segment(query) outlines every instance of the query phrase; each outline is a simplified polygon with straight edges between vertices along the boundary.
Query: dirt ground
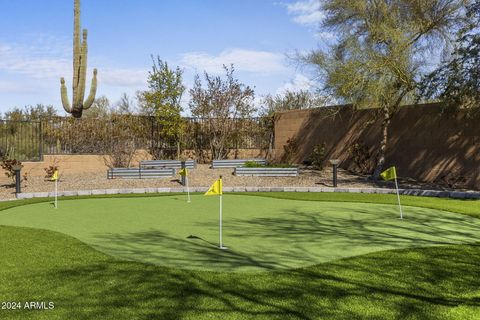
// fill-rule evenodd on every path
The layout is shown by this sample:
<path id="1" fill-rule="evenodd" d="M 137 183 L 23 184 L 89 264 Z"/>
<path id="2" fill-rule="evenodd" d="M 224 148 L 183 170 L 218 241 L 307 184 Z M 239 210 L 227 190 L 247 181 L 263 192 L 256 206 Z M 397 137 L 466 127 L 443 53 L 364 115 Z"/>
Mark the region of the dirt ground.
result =
<path id="1" fill-rule="evenodd" d="M 233 175 L 233 169 L 210 169 L 209 165 L 199 165 L 196 169 L 189 171 L 189 184 L 193 187 L 208 187 L 219 175 L 223 175 L 224 186 L 233 187 L 240 186 L 257 187 L 332 187 L 332 171 L 330 167 L 322 171 L 305 168 L 301 169 L 298 177 L 238 177 Z M 155 187 L 180 187 L 179 177 L 156 179 L 107 179 L 106 172 L 88 173 L 78 175 L 65 175 L 60 172 L 59 191 L 91 190 L 100 189 L 140 188 Z M 338 173 L 338 187 L 343 188 L 351 187 L 356 188 L 394 188 L 393 182 L 374 182 L 366 176 L 359 175 L 340 169 Z M 29 177 L 27 181 L 22 181 L 22 192 L 45 192 L 53 190 L 53 183 L 41 177 Z M 15 186 L 12 180 L 5 177 L 0 175 L 0 200 L 15 199 Z M 400 188 L 417 188 L 433 190 L 452 190 L 445 187 L 419 182 L 413 179 L 401 178 L 399 182 Z"/>

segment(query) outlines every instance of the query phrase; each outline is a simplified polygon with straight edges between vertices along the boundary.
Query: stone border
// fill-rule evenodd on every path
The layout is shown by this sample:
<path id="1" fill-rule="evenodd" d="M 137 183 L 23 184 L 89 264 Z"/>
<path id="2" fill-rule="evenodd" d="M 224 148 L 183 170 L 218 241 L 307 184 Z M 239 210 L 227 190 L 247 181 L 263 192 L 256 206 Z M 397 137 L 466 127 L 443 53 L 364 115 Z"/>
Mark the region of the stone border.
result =
<path id="1" fill-rule="evenodd" d="M 223 187 L 224 192 L 321 192 L 330 193 L 334 192 L 345 193 L 387 194 L 396 194 L 396 189 L 372 188 L 339 188 L 317 187 Z M 110 189 L 92 190 L 70 191 L 64 191 L 58 192 L 58 197 L 73 196 L 109 195 L 118 194 L 142 194 L 165 193 L 181 193 L 186 192 L 186 188 L 181 187 L 179 188 L 148 188 L 126 189 Z M 480 199 L 480 192 L 472 191 L 463 192 L 461 191 L 443 191 L 414 189 L 399 189 L 400 194 L 405 195 L 435 197 L 443 198 L 466 199 Z M 40 192 L 38 193 L 22 193 L 17 195 L 17 199 L 43 198 L 54 197 L 54 192 Z M 206 192 L 209 187 L 191 187 L 189 192 Z"/>

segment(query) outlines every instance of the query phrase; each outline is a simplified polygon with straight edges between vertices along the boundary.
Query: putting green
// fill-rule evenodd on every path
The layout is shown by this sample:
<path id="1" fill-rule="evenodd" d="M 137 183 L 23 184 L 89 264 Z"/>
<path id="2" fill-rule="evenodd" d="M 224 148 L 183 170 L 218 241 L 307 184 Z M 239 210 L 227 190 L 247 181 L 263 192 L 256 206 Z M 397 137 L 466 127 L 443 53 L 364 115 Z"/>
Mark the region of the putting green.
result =
<path id="1" fill-rule="evenodd" d="M 186 196 L 179 195 L 148 198 L 114 198 L 59 201 L 59 209 L 53 209 L 51 202 L 21 206 L 0 212 L 0 225 L 18 226 L 52 230 L 73 236 L 101 251 L 124 260 L 132 260 L 178 268 L 220 271 L 252 271 L 296 268 L 376 251 L 417 246 L 430 246 L 480 242 L 480 220 L 469 216 L 438 210 L 414 207 L 404 207 L 405 219 L 400 221 L 397 206 L 377 204 L 288 200 L 254 196 L 224 195 L 224 243 L 230 250 L 218 250 L 218 197 L 192 196 L 192 203 L 186 203 Z"/>

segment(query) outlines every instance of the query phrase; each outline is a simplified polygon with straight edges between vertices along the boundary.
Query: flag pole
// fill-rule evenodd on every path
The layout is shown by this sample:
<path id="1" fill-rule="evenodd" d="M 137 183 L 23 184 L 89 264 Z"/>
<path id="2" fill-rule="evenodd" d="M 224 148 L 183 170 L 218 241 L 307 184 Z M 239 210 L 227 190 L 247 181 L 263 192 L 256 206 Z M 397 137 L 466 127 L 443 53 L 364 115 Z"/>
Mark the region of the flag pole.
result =
<path id="1" fill-rule="evenodd" d="M 403 219 L 403 213 L 400 200 L 399 189 L 397 179 L 396 173 L 395 175 L 395 182 L 397 194 L 398 203 L 399 205 L 400 215 L 400 219 L 404 220 Z"/>
<path id="2" fill-rule="evenodd" d="M 219 248 L 224 250 L 228 248 L 223 246 L 222 229 L 222 222 L 223 200 L 223 188 L 222 177 L 220 174 L 220 191 L 219 200 L 220 204 L 219 213 L 219 217 L 220 221 L 219 226 L 219 240 L 220 246 Z"/>
<path id="3" fill-rule="evenodd" d="M 220 207 L 219 211 L 220 215 L 219 233 L 219 237 L 220 249 L 224 249 L 223 245 L 222 232 L 222 196 L 220 193 Z"/>
<path id="4" fill-rule="evenodd" d="M 186 180 L 187 196 L 187 200 L 188 198 L 187 202 L 190 203 L 191 201 L 189 189 L 188 175 L 185 176 Z"/>
<path id="5" fill-rule="evenodd" d="M 58 206 L 58 177 L 55 181 L 55 206 L 54 204 L 56 210 Z"/>

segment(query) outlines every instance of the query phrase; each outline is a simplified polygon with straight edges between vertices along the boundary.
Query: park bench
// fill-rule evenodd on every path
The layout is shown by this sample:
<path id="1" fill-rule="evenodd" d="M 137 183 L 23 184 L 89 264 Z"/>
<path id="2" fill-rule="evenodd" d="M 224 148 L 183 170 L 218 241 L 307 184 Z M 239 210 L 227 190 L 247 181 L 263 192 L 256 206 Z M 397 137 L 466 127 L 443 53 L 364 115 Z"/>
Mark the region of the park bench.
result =
<path id="1" fill-rule="evenodd" d="M 242 167 L 247 162 L 254 162 L 260 165 L 266 165 L 267 161 L 264 159 L 228 159 L 226 160 L 214 160 L 213 159 L 211 168 L 213 169 L 222 168 L 231 168 Z"/>
<path id="2" fill-rule="evenodd" d="M 255 168 L 247 167 L 238 167 L 234 169 L 234 175 L 239 176 L 254 176 L 275 177 L 298 176 L 298 168 L 286 168 L 264 167 Z"/>
<path id="3" fill-rule="evenodd" d="M 175 176 L 175 169 L 171 168 L 160 168 L 156 169 L 140 168 L 112 168 L 107 171 L 107 178 L 110 179 L 118 178 L 131 179 L 150 179 L 167 177 L 171 177 Z"/>
<path id="4" fill-rule="evenodd" d="M 180 169 L 181 167 L 181 161 L 179 160 L 145 160 L 140 162 L 140 168 L 169 168 Z M 186 160 L 185 163 L 187 169 L 195 169 L 197 165 L 196 161 L 194 160 Z"/>

